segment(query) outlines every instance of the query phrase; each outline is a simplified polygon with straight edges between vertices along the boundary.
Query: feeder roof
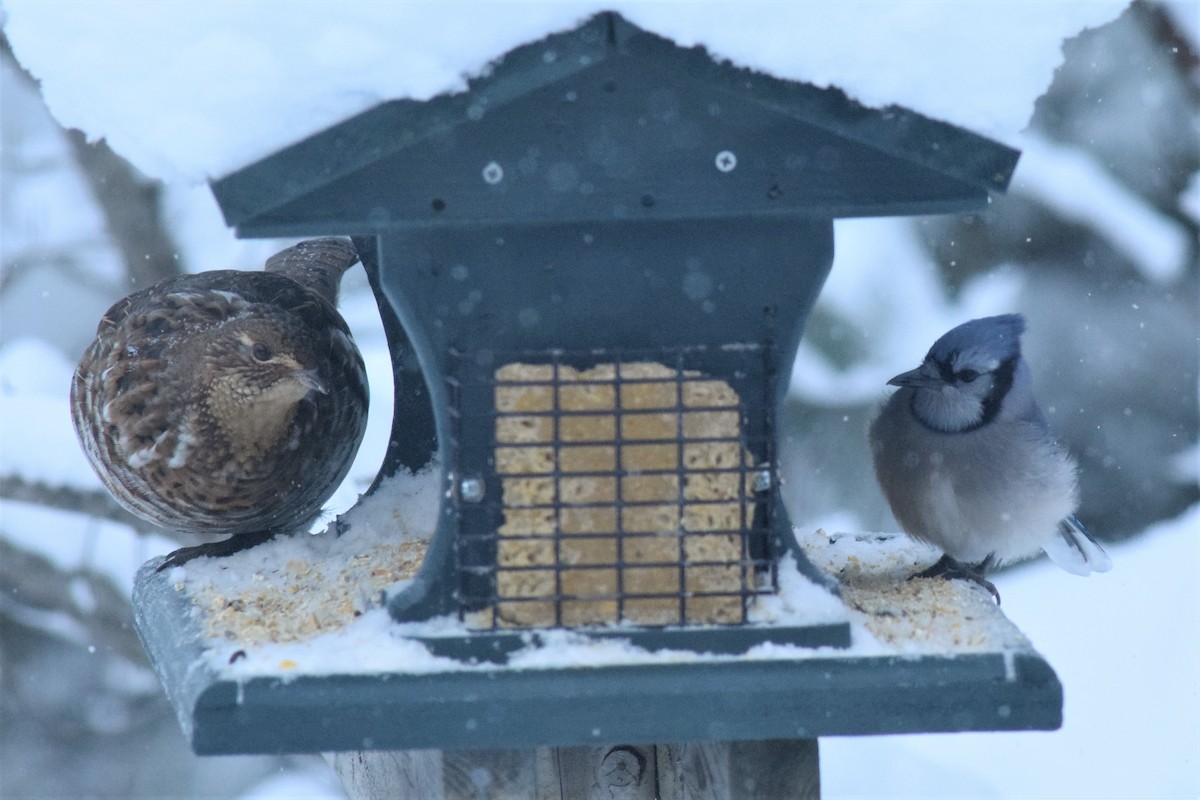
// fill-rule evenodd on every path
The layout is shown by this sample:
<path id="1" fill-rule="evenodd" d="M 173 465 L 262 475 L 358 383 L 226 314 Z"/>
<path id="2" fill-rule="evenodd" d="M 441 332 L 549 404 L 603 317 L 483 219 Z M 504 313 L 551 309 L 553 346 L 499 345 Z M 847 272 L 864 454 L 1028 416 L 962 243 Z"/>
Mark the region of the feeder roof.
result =
<path id="1" fill-rule="evenodd" d="M 464 93 L 384 103 L 213 183 L 213 190 L 229 224 L 243 236 L 302 235 L 319 232 L 369 234 L 408 227 L 627 219 L 697 218 L 754 214 L 832 217 L 922 214 L 969 210 L 985 205 L 990 191 L 1004 191 L 1017 161 L 1017 150 L 900 107 L 872 110 L 849 99 L 843 92 L 767 76 L 713 60 L 703 48 L 685 48 L 605 12 L 576 29 L 514 49 Z"/>

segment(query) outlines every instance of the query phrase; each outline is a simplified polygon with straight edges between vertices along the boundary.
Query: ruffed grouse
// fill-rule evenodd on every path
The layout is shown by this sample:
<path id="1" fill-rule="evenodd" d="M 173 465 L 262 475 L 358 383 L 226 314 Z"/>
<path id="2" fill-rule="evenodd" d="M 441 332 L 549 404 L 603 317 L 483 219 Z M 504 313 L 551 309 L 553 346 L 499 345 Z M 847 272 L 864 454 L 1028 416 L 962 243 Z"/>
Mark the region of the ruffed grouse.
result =
<path id="1" fill-rule="evenodd" d="M 105 314 L 74 375 L 70 396 L 74 425 L 88 459 L 118 503 L 155 525 L 181 532 L 231 534 L 227 540 L 175 550 L 158 568 L 181 564 L 200 555 L 226 555 L 309 525 L 345 476 L 362 439 L 367 418 L 368 388 L 362 358 L 336 306 L 341 275 L 359 259 L 348 240 L 328 238 L 305 241 L 269 258 L 264 272 L 221 270 L 173 277 L 122 299 Z"/>

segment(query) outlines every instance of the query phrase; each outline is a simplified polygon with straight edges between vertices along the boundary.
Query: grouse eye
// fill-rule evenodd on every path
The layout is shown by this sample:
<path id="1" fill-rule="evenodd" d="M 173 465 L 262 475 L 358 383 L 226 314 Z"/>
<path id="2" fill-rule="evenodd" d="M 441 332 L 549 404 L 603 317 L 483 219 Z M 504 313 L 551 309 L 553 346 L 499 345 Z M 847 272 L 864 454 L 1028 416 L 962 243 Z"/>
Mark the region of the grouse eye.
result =
<path id="1" fill-rule="evenodd" d="M 972 369 L 965 369 L 956 373 L 957 379 L 965 383 L 970 383 L 976 380 L 980 375 L 980 373 Z"/>
<path id="2" fill-rule="evenodd" d="M 272 357 L 272 351 L 267 345 L 260 343 L 253 344 L 251 354 L 257 361 L 264 362 L 269 361 Z"/>

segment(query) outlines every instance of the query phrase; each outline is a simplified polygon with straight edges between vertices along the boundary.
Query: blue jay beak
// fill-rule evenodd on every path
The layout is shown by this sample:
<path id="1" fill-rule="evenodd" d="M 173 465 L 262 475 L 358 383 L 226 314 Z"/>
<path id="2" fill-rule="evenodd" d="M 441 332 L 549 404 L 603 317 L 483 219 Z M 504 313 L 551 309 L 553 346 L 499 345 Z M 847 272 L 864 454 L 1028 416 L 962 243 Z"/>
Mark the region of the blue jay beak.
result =
<path id="1" fill-rule="evenodd" d="M 941 385 L 942 381 L 939 375 L 930 373 L 923 364 L 922 366 L 891 378 L 886 384 L 901 387 L 924 388 L 933 388 Z"/>

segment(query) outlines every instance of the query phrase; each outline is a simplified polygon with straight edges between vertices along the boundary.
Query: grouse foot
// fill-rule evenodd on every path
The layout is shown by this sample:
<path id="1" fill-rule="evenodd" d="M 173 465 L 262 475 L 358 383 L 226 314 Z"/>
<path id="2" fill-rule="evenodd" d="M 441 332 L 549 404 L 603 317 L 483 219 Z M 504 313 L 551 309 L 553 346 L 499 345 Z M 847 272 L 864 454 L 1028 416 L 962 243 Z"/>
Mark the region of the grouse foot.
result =
<path id="1" fill-rule="evenodd" d="M 235 535 L 220 541 L 177 549 L 165 557 L 162 563 L 154 571 L 160 572 L 170 567 L 180 566 L 198 557 L 224 557 L 248 549 L 272 539 L 278 531 L 262 531 Z"/>

